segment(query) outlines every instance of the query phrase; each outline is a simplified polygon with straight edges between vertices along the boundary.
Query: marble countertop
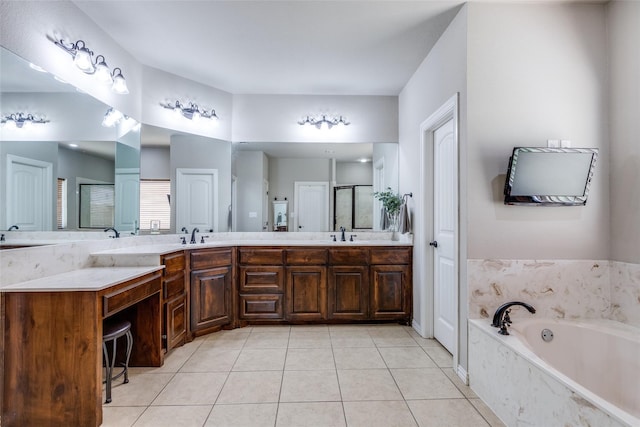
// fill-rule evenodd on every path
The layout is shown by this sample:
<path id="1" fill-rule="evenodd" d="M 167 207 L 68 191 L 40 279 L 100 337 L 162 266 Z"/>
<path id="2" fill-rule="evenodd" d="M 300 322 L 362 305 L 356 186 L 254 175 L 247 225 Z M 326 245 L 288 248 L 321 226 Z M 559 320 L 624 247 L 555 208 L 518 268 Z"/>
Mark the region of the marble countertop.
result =
<path id="1" fill-rule="evenodd" d="M 0 292 L 29 292 L 72 291 L 98 291 L 136 278 L 155 271 L 162 270 L 164 266 L 140 266 L 136 267 L 127 267 L 87 268 L 72 271 L 14 284 L 0 288 Z"/>

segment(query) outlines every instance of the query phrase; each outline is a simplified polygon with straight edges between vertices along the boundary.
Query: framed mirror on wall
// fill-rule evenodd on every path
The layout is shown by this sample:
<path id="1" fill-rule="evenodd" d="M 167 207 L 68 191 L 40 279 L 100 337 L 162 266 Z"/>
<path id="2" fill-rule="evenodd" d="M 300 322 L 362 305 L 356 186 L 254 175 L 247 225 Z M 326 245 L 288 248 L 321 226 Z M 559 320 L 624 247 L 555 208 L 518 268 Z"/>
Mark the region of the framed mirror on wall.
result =
<path id="1" fill-rule="evenodd" d="M 273 214 L 274 222 L 273 220 L 274 227 L 273 231 L 280 231 L 278 232 L 288 231 L 288 200 L 280 201 L 276 200 L 272 202 L 273 204 Z"/>

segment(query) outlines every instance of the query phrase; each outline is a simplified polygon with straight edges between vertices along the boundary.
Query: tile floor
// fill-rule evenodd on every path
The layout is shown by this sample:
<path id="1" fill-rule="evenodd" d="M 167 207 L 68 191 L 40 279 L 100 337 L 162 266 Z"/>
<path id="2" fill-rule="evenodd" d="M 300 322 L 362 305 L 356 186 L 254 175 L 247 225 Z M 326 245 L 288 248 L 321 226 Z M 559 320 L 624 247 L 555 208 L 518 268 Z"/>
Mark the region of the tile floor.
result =
<path id="1" fill-rule="evenodd" d="M 321 325 L 317 326 L 257 326 L 219 332 L 200 338 L 169 353 L 162 368 L 131 368 L 130 381 L 126 386 L 118 381 L 112 389 L 113 403 L 103 406 L 104 426 L 169 426 L 278 427 L 301 426 L 322 427 L 357 426 L 484 427 L 504 426 L 486 406 L 452 371 L 452 356 L 434 340 L 423 339 L 410 328 L 398 325 Z"/>

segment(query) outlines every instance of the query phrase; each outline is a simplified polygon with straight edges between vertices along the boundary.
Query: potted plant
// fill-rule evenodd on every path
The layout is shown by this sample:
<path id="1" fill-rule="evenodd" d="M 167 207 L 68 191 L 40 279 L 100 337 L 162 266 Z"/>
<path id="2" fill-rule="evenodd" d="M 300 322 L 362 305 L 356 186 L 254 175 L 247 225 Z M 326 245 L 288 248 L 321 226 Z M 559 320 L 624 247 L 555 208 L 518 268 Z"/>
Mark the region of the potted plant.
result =
<path id="1" fill-rule="evenodd" d="M 397 222 L 402 200 L 399 194 L 393 192 L 393 190 L 388 186 L 386 191 L 378 192 L 373 193 L 375 198 L 381 201 L 385 209 L 388 221 L 388 227 L 384 228 L 393 231 L 397 231 Z"/>

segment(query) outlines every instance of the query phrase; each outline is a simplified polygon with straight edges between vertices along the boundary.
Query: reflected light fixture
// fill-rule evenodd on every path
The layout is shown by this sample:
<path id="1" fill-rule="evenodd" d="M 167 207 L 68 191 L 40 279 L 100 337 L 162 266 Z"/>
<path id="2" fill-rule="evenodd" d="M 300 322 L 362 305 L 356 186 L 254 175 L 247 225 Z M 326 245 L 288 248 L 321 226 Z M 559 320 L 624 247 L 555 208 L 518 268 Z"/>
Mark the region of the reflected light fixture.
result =
<path id="1" fill-rule="evenodd" d="M 42 124 L 49 123 L 49 120 L 47 120 L 43 117 L 38 117 L 31 114 L 23 113 L 14 113 L 7 115 L 3 115 L 0 119 L 0 124 L 9 129 L 19 128 L 18 129 L 30 127 L 33 124 Z"/>
<path id="2" fill-rule="evenodd" d="M 113 108 L 109 108 L 106 113 L 103 119 L 102 124 L 103 127 L 114 127 L 123 120 L 129 118 L 119 111 Z"/>
<path id="3" fill-rule="evenodd" d="M 333 117 L 323 114 L 317 117 L 307 116 L 298 122 L 299 125 L 303 126 L 305 125 L 314 126 L 318 129 L 322 129 L 324 125 L 327 129 L 331 129 L 334 126 L 342 125 L 343 126 L 347 126 L 351 124 L 349 123 L 345 117 L 341 115 L 337 117 Z"/>
<path id="4" fill-rule="evenodd" d="M 201 118 L 209 119 L 215 121 L 219 119 L 214 109 L 208 110 L 200 108 L 197 104 L 190 102 L 183 104 L 178 101 L 174 103 L 167 102 L 159 104 L 164 108 L 173 110 L 177 115 L 180 115 L 190 120 L 197 121 Z"/>
<path id="5" fill-rule="evenodd" d="M 87 74 L 94 75 L 100 83 L 111 85 L 112 91 L 119 94 L 128 94 L 129 92 L 125 79 L 120 68 L 115 68 L 112 72 L 109 68 L 103 55 L 97 55 L 93 61 L 94 52 L 89 49 L 83 40 L 79 40 L 74 43 L 69 43 L 61 39 L 59 40 L 54 40 L 54 44 L 59 47 L 72 56 L 73 62 L 77 68 Z"/>

